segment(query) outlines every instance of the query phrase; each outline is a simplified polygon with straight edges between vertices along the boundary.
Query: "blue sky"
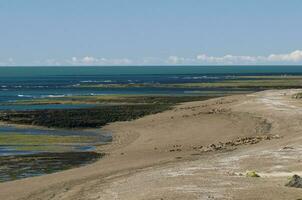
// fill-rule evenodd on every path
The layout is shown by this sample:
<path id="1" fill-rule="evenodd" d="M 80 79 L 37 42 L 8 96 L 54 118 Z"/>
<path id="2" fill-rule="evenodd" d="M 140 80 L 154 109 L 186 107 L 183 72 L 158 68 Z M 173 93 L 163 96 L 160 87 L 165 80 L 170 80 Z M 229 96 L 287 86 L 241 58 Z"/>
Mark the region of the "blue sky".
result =
<path id="1" fill-rule="evenodd" d="M 302 1 L 297 0 L 175 0 L 27 0 L 0 0 L 0 65 L 151 65 L 194 64 L 200 65 L 217 64 L 302 64 Z"/>

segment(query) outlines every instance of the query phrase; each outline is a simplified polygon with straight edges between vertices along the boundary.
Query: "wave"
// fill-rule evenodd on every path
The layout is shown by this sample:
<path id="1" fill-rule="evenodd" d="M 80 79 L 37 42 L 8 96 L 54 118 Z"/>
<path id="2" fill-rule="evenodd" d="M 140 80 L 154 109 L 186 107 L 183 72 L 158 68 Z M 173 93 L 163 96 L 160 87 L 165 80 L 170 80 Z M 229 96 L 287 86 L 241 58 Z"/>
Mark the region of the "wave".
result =
<path id="1" fill-rule="evenodd" d="M 85 81 L 80 81 L 80 83 L 111 83 L 116 81 L 110 80 L 104 80 L 100 81 L 92 80 L 83 80 Z"/>
<path id="2" fill-rule="evenodd" d="M 58 98 L 62 97 L 73 96 L 72 94 L 62 95 L 53 95 L 55 94 L 43 95 L 38 96 L 30 95 L 18 94 L 17 96 L 21 98 Z"/>
<path id="3" fill-rule="evenodd" d="M 19 97 L 32 98 L 34 97 L 31 95 L 27 95 L 19 94 L 17 96 Z"/>
<path id="4" fill-rule="evenodd" d="M 105 80 L 101 82 L 106 83 L 111 83 L 116 81 L 109 80 Z"/>
<path id="5" fill-rule="evenodd" d="M 181 79 L 190 79 L 188 80 L 192 79 L 194 80 L 203 79 L 219 79 L 219 77 L 215 76 L 195 76 L 191 77 L 187 76 L 188 77 L 184 77 Z"/>
<path id="6" fill-rule="evenodd" d="M 67 95 L 64 94 L 60 95 L 62 94 L 58 95 L 51 94 L 49 95 L 41 95 L 41 98 L 58 98 L 65 97 L 74 96 L 71 94 L 65 94 Z"/>
<path id="7" fill-rule="evenodd" d="M 88 95 L 93 96 L 105 95 L 107 94 L 99 93 L 91 93 Z"/>
<path id="8" fill-rule="evenodd" d="M 85 81 L 80 81 L 80 83 L 96 83 L 100 81 L 90 80 L 83 80 Z"/>

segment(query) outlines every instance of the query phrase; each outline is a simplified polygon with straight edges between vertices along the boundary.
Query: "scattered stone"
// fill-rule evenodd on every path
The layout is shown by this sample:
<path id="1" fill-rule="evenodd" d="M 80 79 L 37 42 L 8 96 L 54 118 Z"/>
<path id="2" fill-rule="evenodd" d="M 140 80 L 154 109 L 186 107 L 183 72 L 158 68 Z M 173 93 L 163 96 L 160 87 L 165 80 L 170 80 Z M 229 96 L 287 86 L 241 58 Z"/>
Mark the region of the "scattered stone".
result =
<path id="1" fill-rule="evenodd" d="M 205 114 L 214 114 L 225 113 L 229 111 L 229 109 L 221 108 L 216 108 L 212 109 Z"/>
<path id="2" fill-rule="evenodd" d="M 281 149 L 285 150 L 291 150 L 295 148 L 292 147 L 286 146 Z"/>
<path id="3" fill-rule="evenodd" d="M 253 178 L 257 177 L 260 177 L 260 175 L 259 175 L 254 171 L 249 171 L 246 173 L 246 177 L 255 177 Z"/>
<path id="4" fill-rule="evenodd" d="M 232 176 L 236 176 L 237 174 L 235 172 L 229 171 L 225 173 L 227 174 L 225 175 Z"/>
<path id="5" fill-rule="evenodd" d="M 298 93 L 291 96 L 293 97 L 291 98 L 296 99 L 301 99 L 302 97 L 302 93 Z"/>
<path id="6" fill-rule="evenodd" d="M 302 188 L 302 179 L 301 177 L 297 175 L 292 175 L 294 176 L 290 177 L 289 182 L 286 184 L 284 185 L 288 187 Z"/>

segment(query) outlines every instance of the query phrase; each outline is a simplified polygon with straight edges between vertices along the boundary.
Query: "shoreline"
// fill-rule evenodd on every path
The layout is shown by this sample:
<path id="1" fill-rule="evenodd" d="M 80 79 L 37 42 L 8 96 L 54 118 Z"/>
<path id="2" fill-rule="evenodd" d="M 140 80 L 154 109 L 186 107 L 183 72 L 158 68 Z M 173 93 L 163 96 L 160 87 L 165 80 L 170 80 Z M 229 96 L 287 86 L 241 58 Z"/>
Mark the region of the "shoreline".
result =
<path id="1" fill-rule="evenodd" d="M 174 107 L 170 110 L 126 122 L 115 122 L 103 127 L 102 131 L 111 131 L 113 135 L 113 143 L 98 147 L 98 151 L 106 154 L 103 158 L 87 166 L 38 177 L 24 179 L 0 184 L 0 199 L 67 199 L 148 199 L 169 198 L 196 199 L 198 195 L 212 196 L 218 199 L 241 199 L 243 194 L 246 199 L 252 199 L 258 195 L 259 199 L 268 199 L 274 197 L 281 200 L 284 195 L 295 198 L 302 194 L 300 190 L 295 190 L 280 186 L 284 177 L 276 177 L 271 175 L 279 171 L 270 169 L 278 160 L 271 160 L 270 154 L 257 158 L 263 160 L 260 165 L 255 165 L 256 154 L 263 152 L 271 152 L 275 148 L 279 149 L 288 144 L 292 145 L 298 143 L 297 132 L 300 127 L 290 125 L 295 121 L 297 107 L 292 107 L 300 102 L 290 99 L 288 95 L 283 96 L 283 93 L 293 93 L 301 90 L 273 90 L 244 95 L 238 95 L 216 98 L 202 101 L 183 103 Z M 262 140 L 256 143 L 239 145 L 234 148 L 215 151 L 202 151 L 200 147 L 206 148 L 214 144 L 227 143 L 238 138 L 251 138 L 263 135 L 279 136 L 281 138 Z M 236 175 L 254 167 L 262 176 L 269 176 L 258 181 Z M 279 169 L 280 173 L 286 169 L 292 171 L 301 171 L 297 164 L 281 162 L 277 165 L 284 167 Z M 216 185 L 219 180 L 226 183 L 230 182 L 232 186 L 228 185 Z M 289 127 L 293 131 L 289 134 L 284 133 Z M 275 191 L 273 193 L 262 196 L 266 191 Z M 289 120 L 288 124 L 282 124 L 285 118 Z M 233 165 L 234 158 L 237 164 Z M 253 194 L 256 190 L 259 194 Z M 216 189 L 209 189 L 216 186 Z"/>

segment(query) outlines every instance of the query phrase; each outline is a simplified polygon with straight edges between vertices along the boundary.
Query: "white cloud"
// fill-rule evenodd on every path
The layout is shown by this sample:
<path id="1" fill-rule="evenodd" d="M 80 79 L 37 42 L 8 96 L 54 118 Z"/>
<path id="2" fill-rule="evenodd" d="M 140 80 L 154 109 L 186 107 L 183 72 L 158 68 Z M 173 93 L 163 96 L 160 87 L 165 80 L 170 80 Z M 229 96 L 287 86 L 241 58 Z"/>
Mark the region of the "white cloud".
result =
<path id="1" fill-rule="evenodd" d="M 214 63 L 228 64 L 239 63 L 251 63 L 263 60 L 262 57 L 245 56 L 227 55 L 219 57 L 211 56 L 209 56 L 205 54 L 201 54 L 196 56 L 196 60 L 201 62 Z"/>
<path id="2" fill-rule="evenodd" d="M 130 64 L 133 62 L 129 59 L 125 58 L 120 59 L 116 59 L 98 58 L 90 56 L 86 56 L 84 57 L 79 57 L 81 58 L 76 57 L 72 57 L 71 59 L 66 60 L 67 63 L 73 65 L 125 65 Z"/>
<path id="3" fill-rule="evenodd" d="M 271 54 L 270 57 L 269 55 L 267 59 L 268 61 L 281 62 L 297 62 L 302 61 L 302 52 L 301 50 L 297 50 L 295 51 L 294 51 L 288 54 Z"/>
<path id="4" fill-rule="evenodd" d="M 222 57 L 209 56 L 205 54 L 201 54 L 196 56 L 196 60 L 200 63 L 204 63 L 225 64 L 248 64 L 269 63 L 282 63 L 286 62 L 291 63 L 296 63 L 302 61 L 302 52 L 301 50 L 297 50 L 287 54 L 272 54 L 268 56 L 246 56 L 230 55 L 220 56 Z"/>
<path id="5" fill-rule="evenodd" d="M 186 60 L 182 57 L 174 56 L 169 56 L 167 62 L 170 64 L 179 64 L 185 61 Z"/>
<path id="6" fill-rule="evenodd" d="M 187 58 L 178 56 L 169 56 L 167 60 L 166 61 L 167 64 L 192 64 L 196 63 L 196 59 L 191 58 Z"/>
<path id="7" fill-rule="evenodd" d="M 14 59 L 10 57 L 11 58 L 6 59 L 2 61 L 0 61 L 0 66 L 11 66 L 15 65 L 15 60 Z"/>
<path id="8" fill-rule="evenodd" d="M 84 57 L 81 59 L 82 63 L 87 64 L 95 64 L 93 63 L 98 62 L 98 59 L 90 56 L 85 56 L 87 57 Z"/>
<path id="9" fill-rule="evenodd" d="M 46 65 L 45 64 L 49 66 L 60 66 L 61 64 L 61 62 L 60 62 L 55 59 L 48 59 L 44 62 L 39 62 L 38 60 L 38 63 L 41 63 L 42 65 Z"/>

